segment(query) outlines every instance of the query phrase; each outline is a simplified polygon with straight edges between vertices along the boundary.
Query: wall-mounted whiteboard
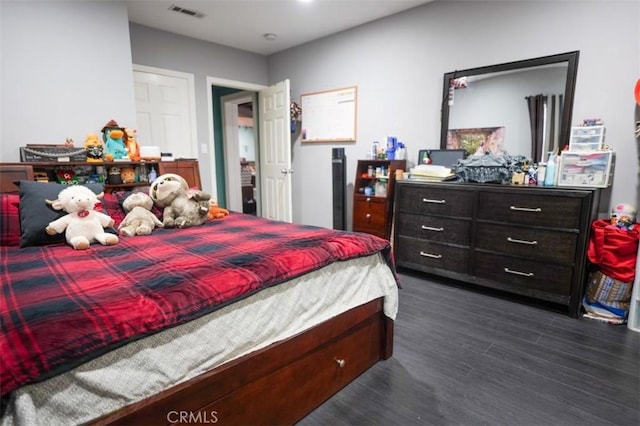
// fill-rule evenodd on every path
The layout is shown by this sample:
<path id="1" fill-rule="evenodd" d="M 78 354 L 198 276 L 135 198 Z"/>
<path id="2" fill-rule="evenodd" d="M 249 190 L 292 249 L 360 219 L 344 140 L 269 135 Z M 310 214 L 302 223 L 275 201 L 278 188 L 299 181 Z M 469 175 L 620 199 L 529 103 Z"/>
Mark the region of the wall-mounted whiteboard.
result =
<path id="1" fill-rule="evenodd" d="M 343 141 L 347 142 L 356 140 L 357 104 L 357 86 L 311 93 L 301 95 L 302 123 L 302 142 L 326 142 Z"/>

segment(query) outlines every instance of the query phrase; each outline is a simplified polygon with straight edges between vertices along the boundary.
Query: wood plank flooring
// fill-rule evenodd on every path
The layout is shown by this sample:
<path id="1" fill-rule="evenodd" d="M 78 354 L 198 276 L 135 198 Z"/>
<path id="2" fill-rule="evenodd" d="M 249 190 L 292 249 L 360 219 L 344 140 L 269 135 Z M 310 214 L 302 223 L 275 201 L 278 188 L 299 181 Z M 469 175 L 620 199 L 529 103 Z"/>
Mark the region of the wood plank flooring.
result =
<path id="1" fill-rule="evenodd" d="M 400 309 L 395 325 L 394 357 L 377 364 L 300 422 L 302 426 L 323 425 L 566 425 L 640 425 L 640 334 L 627 329 L 625 325 L 612 325 L 589 319 L 572 319 L 564 313 L 523 302 L 515 302 L 496 293 L 482 293 L 401 271 Z"/>

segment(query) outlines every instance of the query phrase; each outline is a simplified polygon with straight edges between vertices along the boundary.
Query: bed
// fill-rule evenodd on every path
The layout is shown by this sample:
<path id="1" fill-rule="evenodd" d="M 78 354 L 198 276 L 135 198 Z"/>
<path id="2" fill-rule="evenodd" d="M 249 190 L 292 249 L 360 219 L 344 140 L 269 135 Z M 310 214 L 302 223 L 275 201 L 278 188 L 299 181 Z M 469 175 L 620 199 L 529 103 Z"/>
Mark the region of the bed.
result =
<path id="1" fill-rule="evenodd" d="M 1 217 L 0 275 L 3 295 L 0 301 L 0 344 L 2 407 L 2 424 L 170 424 L 181 423 L 252 424 L 293 424 L 373 365 L 393 355 L 393 321 L 397 312 L 398 285 L 389 242 L 373 236 L 278 222 L 238 213 L 190 229 L 157 229 L 148 237 L 122 237 L 116 246 L 94 246 L 81 253 L 59 242 L 20 247 L 26 230 L 15 228 L 25 214 L 28 188 L 38 184 L 28 181 L 28 172 L 0 167 Z M 118 209 L 125 194 L 106 195 L 101 208 L 117 220 L 124 214 Z M 22 181 L 19 194 L 6 192 L 16 191 L 14 181 Z"/>

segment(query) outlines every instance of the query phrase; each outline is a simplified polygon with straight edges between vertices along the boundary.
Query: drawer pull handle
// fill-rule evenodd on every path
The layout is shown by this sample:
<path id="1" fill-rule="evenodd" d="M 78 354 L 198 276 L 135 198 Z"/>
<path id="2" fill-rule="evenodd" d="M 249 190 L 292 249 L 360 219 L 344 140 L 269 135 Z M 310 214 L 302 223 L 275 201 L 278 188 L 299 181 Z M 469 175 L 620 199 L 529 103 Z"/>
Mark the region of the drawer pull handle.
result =
<path id="1" fill-rule="evenodd" d="M 367 202 L 371 202 L 371 198 L 367 198 L 366 201 Z"/>
<path id="2" fill-rule="evenodd" d="M 445 204 L 446 202 L 446 200 L 438 200 L 423 198 L 422 201 L 426 203 L 432 203 L 441 204 Z"/>
<path id="3" fill-rule="evenodd" d="M 530 272 L 523 272 L 512 270 L 508 268 L 505 267 L 504 270 L 506 272 L 512 274 L 528 277 L 533 277 L 534 275 L 534 273 Z"/>
<path id="4" fill-rule="evenodd" d="M 441 227 L 441 228 L 430 227 L 428 226 L 422 225 L 421 228 L 423 230 L 433 231 L 437 232 L 441 232 L 445 229 Z"/>
<path id="5" fill-rule="evenodd" d="M 344 368 L 344 367 L 346 363 L 344 359 L 335 359 L 336 362 L 339 368 Z"/>
<path id="6" fill-rule="evenodd" d="M 542 212 L 542 209 L 540 208 L 530 208 L 522 207 L 510 206 L 510 209 L 516 211 L 532 212 L 537 213 Z"/>
<path id="7" fill-rule="evenodd" d="M 510 237 L 507 237 L 507 241 L 509 242 L 521 244 L 530 245 L 537 245 L 537 241 L 530 241 L 524 240 L 514 239 Z"/>
<path id="8" fill-rule="evenodd" d="M 368 213 L 364 216 L 368 219 L 372 216 L 370 215 L 372 214 Z"/>
<path id="9" fill-rule="evenodd" d="M 424 257 L 435 258 L 433 259 L 438 259 L 442 258 L 442 255 L 436 254 L 427 253 L 422 251 L 420 251 L 420 255 Z"/>

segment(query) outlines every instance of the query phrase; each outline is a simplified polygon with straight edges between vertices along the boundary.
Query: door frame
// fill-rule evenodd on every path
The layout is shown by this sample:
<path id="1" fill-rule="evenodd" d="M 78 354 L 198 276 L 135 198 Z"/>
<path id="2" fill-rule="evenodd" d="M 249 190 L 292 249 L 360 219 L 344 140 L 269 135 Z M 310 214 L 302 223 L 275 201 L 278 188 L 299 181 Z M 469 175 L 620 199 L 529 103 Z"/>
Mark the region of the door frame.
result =
<path id="1" fill-rule="evenodd" d="M 213 119 L 214 114 L 213 107 L 212 90 L 213 86 L 225 87 L 248 91 L 257 93 L 269 87 L 268 86 L 221 78 L 206 76 L 207 98 L 208 117 L 209 139 L 209 147 L 211 158 L 211 171 L 210 175 L 212 192 L 216 193 L 218 187 L 215 170 L 216 159 L 215 156 L 214 126 Z M 225 173 L 228 179 L 229 174 L 228 169 Z"/>

